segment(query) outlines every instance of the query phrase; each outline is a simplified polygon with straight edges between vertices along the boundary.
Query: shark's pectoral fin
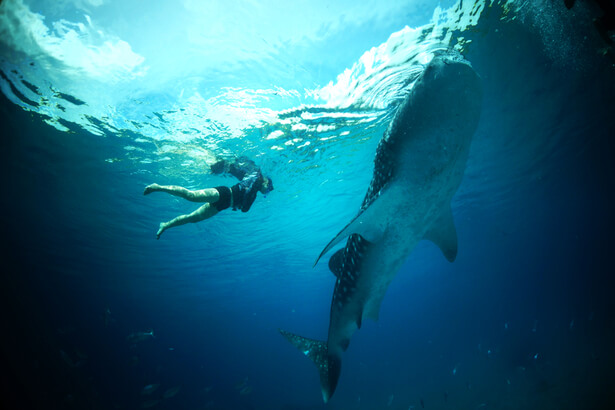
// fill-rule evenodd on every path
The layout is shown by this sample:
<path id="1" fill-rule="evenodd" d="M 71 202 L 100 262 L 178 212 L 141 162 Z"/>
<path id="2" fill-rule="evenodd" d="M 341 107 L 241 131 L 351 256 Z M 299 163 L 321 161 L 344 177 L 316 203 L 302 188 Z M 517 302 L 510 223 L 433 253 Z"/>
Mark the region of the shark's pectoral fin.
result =
<path id="1" fill-rule="evenodd" d="M 317 367 L 319 371 L 323 400 L 326 403 L 333 394 L 336 388 L 341 369 L 341 357 L 337 355 L 328 354 L 327 342 L 307 338 L 279 329 L 280 333 L 304 354 L 312 360 Z"/>
<path id="2" fill-rule="evenodd" d="M 329 260 L 329 269 L 335 276 L 339 278 L 342 274 L 344 258 L 344 249 L 342 248 L 337 251 L 333 254 Z"/>
<path id="3" fill-rule="evenodd" d="M 430 240 L 439 247 L 446 258 L 449 262 L 453 262 L 456 258 L 458 247 L 457 235 L 453 219 L 452 211 L 450 206 L 448 204 L 426 233 L 424 239 Z"/>
<path id="4" fill-rule="evenodd" d="M 385 226 L 379 217 L 380 208 L 384 201 L 381 194 L 372 201 L 370 205 L 364 209 L 343 229 L 331 240 L 323 250 L 315 261 L 314 266 L 317 264 L 321 257 L 325 254 L 341 241 L 352 234 L 358 234 L 368 241 L 373 243 L 379 241 L 382 237 L 384 232 Z"/>

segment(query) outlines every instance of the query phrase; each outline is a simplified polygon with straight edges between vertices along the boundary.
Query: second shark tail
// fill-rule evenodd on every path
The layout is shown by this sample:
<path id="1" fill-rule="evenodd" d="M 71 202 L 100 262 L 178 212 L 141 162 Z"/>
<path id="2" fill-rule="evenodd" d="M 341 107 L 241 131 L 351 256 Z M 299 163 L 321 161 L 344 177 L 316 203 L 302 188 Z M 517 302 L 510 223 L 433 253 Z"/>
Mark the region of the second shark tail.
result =
<path id="1" fill-rule="evenodd" d="M 326 342 L 307 338 L 297 335 L 291 333 L 280 329 L 280 333 L 304 354 L 310 358 L 317 367 L 319 371 L 323 400 L 326 404 L 335 391 L 341 370 L 341 356 L 329 354 Z"/>

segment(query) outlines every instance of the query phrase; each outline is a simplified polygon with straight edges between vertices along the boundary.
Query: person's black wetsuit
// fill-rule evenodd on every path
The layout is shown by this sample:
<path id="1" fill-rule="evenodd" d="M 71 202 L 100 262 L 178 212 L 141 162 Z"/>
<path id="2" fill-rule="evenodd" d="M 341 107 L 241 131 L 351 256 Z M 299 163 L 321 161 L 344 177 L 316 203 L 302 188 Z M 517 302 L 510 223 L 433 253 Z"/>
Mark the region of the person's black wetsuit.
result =
<path id="1" fill-rule="evenodd" d="M 215 188 L 219 191 L 220 199 L 213 205 L 220 211 L 232 207 L 233 211 L 239 209 L 243 212 L 248 212 L 256 197 L 257 191 L 262 190 L 263 178 L 260 169 L 253 161 L 245 157 L 237 157 L 233 163 L 221 160 L 212 165 L 211 169 L 214 174 L 230 173 L 241 181 L 231 187 L 221 186 Z M 268 191 L 272 191 L 273 187 L 270 177 Z"/>

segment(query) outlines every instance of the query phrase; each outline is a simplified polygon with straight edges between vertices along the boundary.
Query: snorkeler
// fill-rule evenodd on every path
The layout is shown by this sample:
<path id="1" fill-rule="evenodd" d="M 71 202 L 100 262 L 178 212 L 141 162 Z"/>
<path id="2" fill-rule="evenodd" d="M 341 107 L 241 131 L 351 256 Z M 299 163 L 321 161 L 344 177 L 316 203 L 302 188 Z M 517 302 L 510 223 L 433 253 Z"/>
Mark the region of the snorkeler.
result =
<path id="1" fill-rule="evenodd" d="M 220 160 L 211 166 L 212 173 L 217 174 L 229 173 L 241 181 L 231 187 L 223 186 L 192 191 L 180 186 L 163 186 L 155 183 L 147 186 L 144 191 L 144 196 L 154 192 L 165 192 L 185 199 L 192 202 L 206 203 L 192 213 L 179 216 L 167 222 L 161 222 L 156 235 L 157 240 L 166 229 L 188 223 L 195 223 L 212 217 L 222 210 L 230 208 L 244 212 L 248 212 L 256 197 L 257 191 L 266 194 L 274 190 L 271 178 L 263 176 L 259 168 L 253 161 L 243 157 L 238 157 L 231 163 L 224 160 Z"/>

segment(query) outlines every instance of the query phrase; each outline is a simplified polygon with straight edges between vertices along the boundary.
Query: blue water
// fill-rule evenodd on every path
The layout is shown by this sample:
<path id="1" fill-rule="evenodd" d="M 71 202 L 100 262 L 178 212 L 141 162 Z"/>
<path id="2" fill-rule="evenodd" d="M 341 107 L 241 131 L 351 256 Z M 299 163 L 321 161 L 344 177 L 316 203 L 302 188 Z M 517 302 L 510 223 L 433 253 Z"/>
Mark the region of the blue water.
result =
<path id="1" fill-rule="evenodd" d="M 2 117 L 2 180 L 3 276 L 0 298 L 3 381 L 0 399 L 14 408 L 293 409 L 613 409 L 615 398 L 613 243 L 615 184 L 615 57 L 591 21 L 601 15 L 595 3 L 578 1 L 570 11 L 559 1 L 495 2 L 416 1 L 355 4 L 351 2 L 291 4 L 238 2 L 235 9 L 200 2 L 123 2 L 87 1 L 54 3 L 20 0 L 0 2 L 0 113 Z M 449 264 L 433 244 L 421 241 L 399 272 L 384 298 L 378 322 L 365 321 L 344 355 L 339 386 L 329 404 L 322 404 L 317 369 L 278 333 L 279 328 L 314 338 L 326 338 L 334 278 L 324 262 L 311 266 L 323 247 L 357 212 L 371 178 L 374 150 L 399 102 L 434 50 L 457 47 L 481 76 L 485 97 L 479 127 L 474 137 L 464 179 L 452 205 L 460 245 L 457 260 Z M 147 183 L 174 184 L 194 189 L 234 183 L 233 178 L 209 174 L 208 167 L 217 155 L 248 155 L 273 179 L 276 189 L 264 198 L 260 193 L 249 213 L 225 211 L 210 220 L 171 229 L 155 240 L 158 223 L 195 209 L 196 205 L 164 194 L 141 195 Z M 131 333 L 152 330 L 156 336 L 135 344 L 126 339 Z M 149 384 L 160 384 L 150 395 L 141 392 Z"/>

